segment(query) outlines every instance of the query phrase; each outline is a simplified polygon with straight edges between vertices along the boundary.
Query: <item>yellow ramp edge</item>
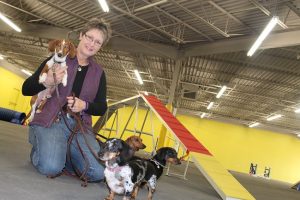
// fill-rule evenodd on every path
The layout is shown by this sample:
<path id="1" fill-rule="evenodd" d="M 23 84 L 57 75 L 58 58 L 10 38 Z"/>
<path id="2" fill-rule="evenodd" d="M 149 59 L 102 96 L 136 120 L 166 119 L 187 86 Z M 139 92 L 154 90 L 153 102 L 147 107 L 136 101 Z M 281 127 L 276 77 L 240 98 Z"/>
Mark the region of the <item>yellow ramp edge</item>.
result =
<path id="1" fill-rule="evenodd" d="M 190 153 L 192 159 L 197 167 L 202 173 L 222 198 L 224 200 L 256 200 L 226 169 L 212 156 L 193 152 Z"/>

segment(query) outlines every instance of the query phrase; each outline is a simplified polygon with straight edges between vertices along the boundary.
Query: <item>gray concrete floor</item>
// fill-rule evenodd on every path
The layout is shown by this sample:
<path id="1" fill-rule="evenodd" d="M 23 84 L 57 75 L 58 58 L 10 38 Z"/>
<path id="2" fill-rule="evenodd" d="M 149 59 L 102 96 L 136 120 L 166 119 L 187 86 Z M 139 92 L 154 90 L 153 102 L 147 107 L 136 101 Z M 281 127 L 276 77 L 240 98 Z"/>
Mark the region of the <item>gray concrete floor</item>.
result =
<path id="1" fill-rule="evenodd" d="M 80 200 L 84 199 L 89 200 L 100 200 L 107 196 L 107 190 L 104 183 L 91 183 L 85 188 L 81 187 L 81 182 L 77 179 L 66 176 L 61 176 L 54 179 L 49 179 L 44 176 L 39 174 L 31 165 L 29 159 L 30 146 L 27 141 L 28 128 L 22 126 L 0 121 L 0 200 Z M 170 176 L 163 176 L 158 182 L 158 187 L 153 199 L 170 200 L 184 200 L 188 199 L 193 200 L 217 200 L 221 199 L 215 191 L 197 169 L 194 165 L 190 165 L 186 180 Z M 257 200 L 300 200 L 300 192 L 290 189 L 290 184 L 286 183 L 258 178 L 235 172 L 231 172 Z M 146 199 L 146 189 L 142 189 L 138 197 L 139 200 Z M 177 166 L 172 168 L 173 172 L 183 172 L 183 166 Z M 116 197 L 117 200 L 122 199 L 121 197 Z"/>

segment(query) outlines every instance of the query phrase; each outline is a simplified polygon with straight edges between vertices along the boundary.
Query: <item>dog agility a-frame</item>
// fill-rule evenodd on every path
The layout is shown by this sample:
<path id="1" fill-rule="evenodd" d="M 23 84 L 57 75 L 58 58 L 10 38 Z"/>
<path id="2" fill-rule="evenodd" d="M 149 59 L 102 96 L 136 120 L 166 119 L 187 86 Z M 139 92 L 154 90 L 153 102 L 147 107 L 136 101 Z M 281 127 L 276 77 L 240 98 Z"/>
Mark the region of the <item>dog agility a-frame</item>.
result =
<path id="1" fill-rule="evenodd" d="M 216 159 L 209 151 L 206 147 L 199 142 L 185 127 L 181 124 L 163 104 L 154 96 L 137 95 L 137 96 L 122 101 L 122 103 L 131 101 L 137 98 L 144 101 L 145 103 L 156 116 L 169 132 L 173 134 L 176 139 L 185 150 L 189 152 L 191 159 L 199 170 L 205 176 L 208 181 L 220 196 L 224 200 L 255 200 L 255 198 L 233 177 Z M 119 104 L 113 104 L 114 110 L 117 110 L 116 106 Z M 100 126 L 96 127 L 99 129 Z"/>

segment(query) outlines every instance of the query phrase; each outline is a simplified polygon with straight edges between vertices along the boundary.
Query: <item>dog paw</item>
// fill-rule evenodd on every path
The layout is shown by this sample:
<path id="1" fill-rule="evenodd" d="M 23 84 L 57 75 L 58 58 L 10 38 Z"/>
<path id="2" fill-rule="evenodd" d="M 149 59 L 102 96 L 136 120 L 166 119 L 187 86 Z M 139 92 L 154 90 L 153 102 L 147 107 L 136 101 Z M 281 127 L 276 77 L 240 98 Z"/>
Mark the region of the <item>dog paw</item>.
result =
<path id="1" fill-rule="evenodd" d="M 86 182 L 82 182 L 81 185 L 83 187 L 87 187 L 88 183 Z"/>
<path id="2" fill-rule="evenodd" d="M 48 74 L 44 73 L 39 77 L 39 83 L 44 83 L 47 77 L 47 75 Z"/>
<path id="3" fill-rule="evenodd" d="M 64 77 L 62 81 L 63 86 L 65 87 L 67 84 L 67 79 Z"/>

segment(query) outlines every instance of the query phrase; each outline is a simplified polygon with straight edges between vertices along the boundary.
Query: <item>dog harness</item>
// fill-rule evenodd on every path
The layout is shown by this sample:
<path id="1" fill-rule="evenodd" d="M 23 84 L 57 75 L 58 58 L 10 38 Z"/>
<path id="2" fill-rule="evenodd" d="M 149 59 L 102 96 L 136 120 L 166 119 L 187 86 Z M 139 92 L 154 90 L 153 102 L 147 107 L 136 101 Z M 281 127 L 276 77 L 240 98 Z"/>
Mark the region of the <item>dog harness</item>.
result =
<path id="1" fill-rule="evenodd" d="M 163 167 L 161 168 L 167 168 L 165 167 L 167 166 L 163 165 L 154 159 L 149 159 L 152 161 L 157 165 L 157 168 Z"/>

